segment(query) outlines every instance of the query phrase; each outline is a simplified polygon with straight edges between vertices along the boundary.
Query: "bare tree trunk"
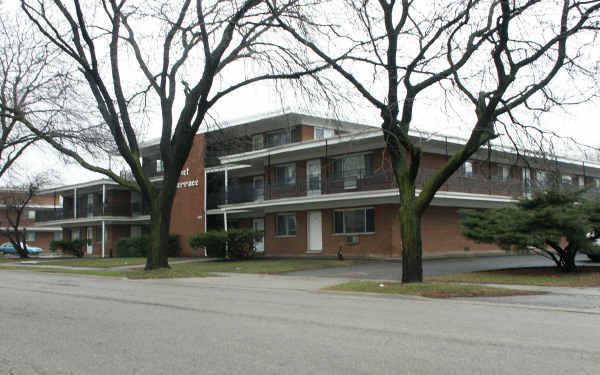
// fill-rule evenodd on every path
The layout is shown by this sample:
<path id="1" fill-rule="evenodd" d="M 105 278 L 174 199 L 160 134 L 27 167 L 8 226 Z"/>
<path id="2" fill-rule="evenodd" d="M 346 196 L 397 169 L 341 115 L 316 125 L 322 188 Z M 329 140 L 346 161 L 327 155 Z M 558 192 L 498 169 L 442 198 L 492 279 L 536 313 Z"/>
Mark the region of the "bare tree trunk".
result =
<path id="1" fill-rule="evenodd" d="M 149 253 L 147 255 L 147 261 L 145 269 L 150 270 L 160 268 L 160 260 L 161 238 L 161 232 L 162 214 L 160 205 L 160 201 L 157 199 L 153 199 L 151 202 L 151 215 L 150 238 L 150 248 L 148 249 Z"/>
<path id="2" fill-rule="evenodd" d="M 423 282 L 422 262 L 421 221 L 421 215 L 411 207 L 402 206 L 399 211 L 401 222 L 402 244 L 402 283 Z"/>

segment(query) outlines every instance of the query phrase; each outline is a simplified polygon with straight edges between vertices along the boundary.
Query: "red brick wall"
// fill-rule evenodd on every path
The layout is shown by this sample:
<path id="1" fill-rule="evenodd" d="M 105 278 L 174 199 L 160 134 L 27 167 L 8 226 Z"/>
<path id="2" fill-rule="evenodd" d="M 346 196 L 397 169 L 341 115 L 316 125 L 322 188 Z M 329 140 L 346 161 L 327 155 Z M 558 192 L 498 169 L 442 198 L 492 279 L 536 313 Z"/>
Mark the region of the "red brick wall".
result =
<path id="1" fill-rule="evenodd" d="M 305 253 L 307 249 L 307 231 L 306 212 L 299 211 L 294 213 L 296 214 L 296 228 L 297 232 L 295 236 L 285 237 L 280 237 L 275 235 L 276 231 L 275 214 L 267 214 L 265 217 L 265 255 L 277 256 L 278 255 L 297 255 Z"/>
<path id="2" fill-rule="evenodd" d="M 176 234 L 180 236 L 180 243 L 183 249 L 182 256 L 204 255 L 204 253 L 191 249 L 188 243 L 189 237 L 196 233 L 204 231 L 205 226 L 206 214 L 204 211 L 205 171 L 204 167 L 205 145 L 205 137 L 202 133 L 195 136 L 195 138 L 188 159 L 184 165 L 183 169 L 189 168 L 189 174 L 180 176 L 179 182 L 191 181 L 198 180 L 198 186 L 186 187 L 178 188 L 173 204 L 171 219 L 171 233 Z"/>
<path id="3" fill-rule="evenodd" d="M 302 125 L 298 125 L 296 129 L 298 136 L 298 142 L 310 140 L 314 140 L 314 129 L 312 126 Z"/>
<path id="4" fill-rule="evenodd" d="M 398 205 L 375 205 L 375 234 L 360 234 L 358 244 L 346 244 L 346 235 L 339 235 L 333 234 L 333 209 L 322 209 L 323 237 L 323 250 L 322 255 L 334 256 L 341 245 L 344 254 L 354 256 L 383 256 L 400 257 L 402 252 L 402 244 L 400 228 L 400 220 L 397 214 Z M 497 245 L 477 244 L 461 236 L 460 219 L 455 207 L 430 207 L 424 214 L 422 226 L 423 253 L 464 252 L 466 247 L 471 251 L 498 250 Z M 307 226 L 307 213 L 299 210 L 296 214 L 297 226 L 297 235 L 292 237 L 275 237 L 275 214 L 267 214 L 265 218 L 265 254 L 269 256 L 286 255 L 301 255 L 305 253 L 308 247 Z"/>

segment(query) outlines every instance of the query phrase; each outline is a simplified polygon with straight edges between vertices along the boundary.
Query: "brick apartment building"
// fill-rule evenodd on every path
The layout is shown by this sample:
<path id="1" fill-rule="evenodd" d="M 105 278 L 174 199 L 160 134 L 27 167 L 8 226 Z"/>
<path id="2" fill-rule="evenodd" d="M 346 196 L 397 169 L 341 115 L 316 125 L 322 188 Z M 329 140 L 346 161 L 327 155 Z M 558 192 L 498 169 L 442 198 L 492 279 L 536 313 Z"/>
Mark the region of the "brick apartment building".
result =
<path id="1" fill-rule="evenodd" d="M 52 240 L 62 238 L 62 229 L 58 226 L 37 226 L 36 222 L 38 218 L 38 214 L 43 216 L 46 212 L 50 212 L 61 205 L 60 201 L 55 201 L 55 196 L 51 194 L 34 195 L 29 203 L 22 211 L 20 220 L 18 230 L 25 233 L 26 241 L 28 245 L 37 246 L 47 251 Z M 3 232 L 15 230 L 10 223 L 15 223 L 17 213 L 16 209 L 20 209 L 20 206 L 10 203 L 23 198 L 28 193 L 18 190 L 0 190 L 0 227 L 2 231 L 0 234 L 0 244 L 9 242 L 9 237 Z"/>
<path id="2" fill-rule="evenodd" d="M 267 256 L 334 255 L 341 246 L 346 255 L 397 257 L 401 256 L 397 190 L 380 129 L 363 125 L 296 113 L 284 113 L 231 124 L 219 130 L 196 135 L 194 146 L 180 177 L 172 215 L 171 232 L 180 235 L 185 255 L 202 255 L 187 246 L 188 236 L 205 230 L 242 227 L 264 230 L 264 238 L 256 247 Z M 422 230 L 423 248 L 426 253 L 493 250 L 492 246 L 474 243 L 462 237 L 457 210 L 461 208 L 484 208 L 505 206 L 514 203 L 514 197 L 547 187 L 550 176 L 559 173 L 563 185 L 575 187 L 592 185 L 589 195 L 600 191 L 600 164 L 566 159 L 518 158 L 510 149 L 494 150 L 482 149 L 443 185 L 423 217 Z M 89 255 L 108 256 L 118 238 L 147 233 L 150 217 L 140 196 L 107 179 L 77 185 L 60 187 L 47 192 L 62 196 L 63 207 L 41 218 L 36 225 L 63 228 L 65 238 L 92 238 L 88 250 Z M 464 140 L 453 137 L 415 135 L 421 142 L 424 153 L 418 178 L 419 186 L 454 153 Z M 156 141 L 143 146 L 143 164 L 157 185 L 162 181 L 162 169 Z"/>

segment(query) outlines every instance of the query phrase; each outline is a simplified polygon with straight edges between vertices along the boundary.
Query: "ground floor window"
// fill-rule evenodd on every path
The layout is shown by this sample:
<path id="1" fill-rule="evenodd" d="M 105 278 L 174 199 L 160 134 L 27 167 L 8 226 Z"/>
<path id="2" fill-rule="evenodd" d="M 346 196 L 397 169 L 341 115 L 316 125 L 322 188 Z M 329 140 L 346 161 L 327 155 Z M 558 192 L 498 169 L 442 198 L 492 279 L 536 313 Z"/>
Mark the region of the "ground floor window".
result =
<path id="1" fill-rule="evenodd" d="M 32 242 L 36 241 L 36 233 L 34 232 L 29 231 L 27 232 L 26 233 L 26 241 L 28 242 Z"/>
<path id="2" fill-rule="evenodd" d="M 339 234 L 347 234 L 370 233 L 375 232 L 374 213 L 374 208 L 361 208 L 357 209 L 334 210 L 334 233 Z"/>
<path id="3" fill-rule="evenodd" d="M 296 236 L 296 218 L 295 214 L 280 214 L 276 216 L 276 236 Z"/>
<path id="4" fill-rule="evenodd" d="M 62 240 L 63 238 L 63 232 L 61 231 L 56 231 L 58 232 L 54 232 L 54 240 Z"/>

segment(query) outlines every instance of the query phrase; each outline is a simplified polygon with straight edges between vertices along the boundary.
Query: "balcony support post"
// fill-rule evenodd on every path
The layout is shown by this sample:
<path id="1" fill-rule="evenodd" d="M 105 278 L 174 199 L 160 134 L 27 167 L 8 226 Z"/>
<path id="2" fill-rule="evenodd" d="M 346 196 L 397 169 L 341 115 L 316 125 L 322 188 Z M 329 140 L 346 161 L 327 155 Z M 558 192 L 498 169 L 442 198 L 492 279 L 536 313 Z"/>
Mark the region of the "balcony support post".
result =
<path id="1" fill-rule="evenodd" d="M 101 242 L 102 246 L 102 258 L 106 257 L 105 256 L 105 245 L 106 231 L 106 227 L 105 222 L 106 221 L 102 220 L 102 238 Z"/>
<path id="2" fill-rule="evenodd" d="M 226 165 L 224 170 L 225 174 L 224 183 L 225 181 L 225 204 L 228 204 L 229 202 L 229 198 L 228 179 L 228 168 Z"/>

